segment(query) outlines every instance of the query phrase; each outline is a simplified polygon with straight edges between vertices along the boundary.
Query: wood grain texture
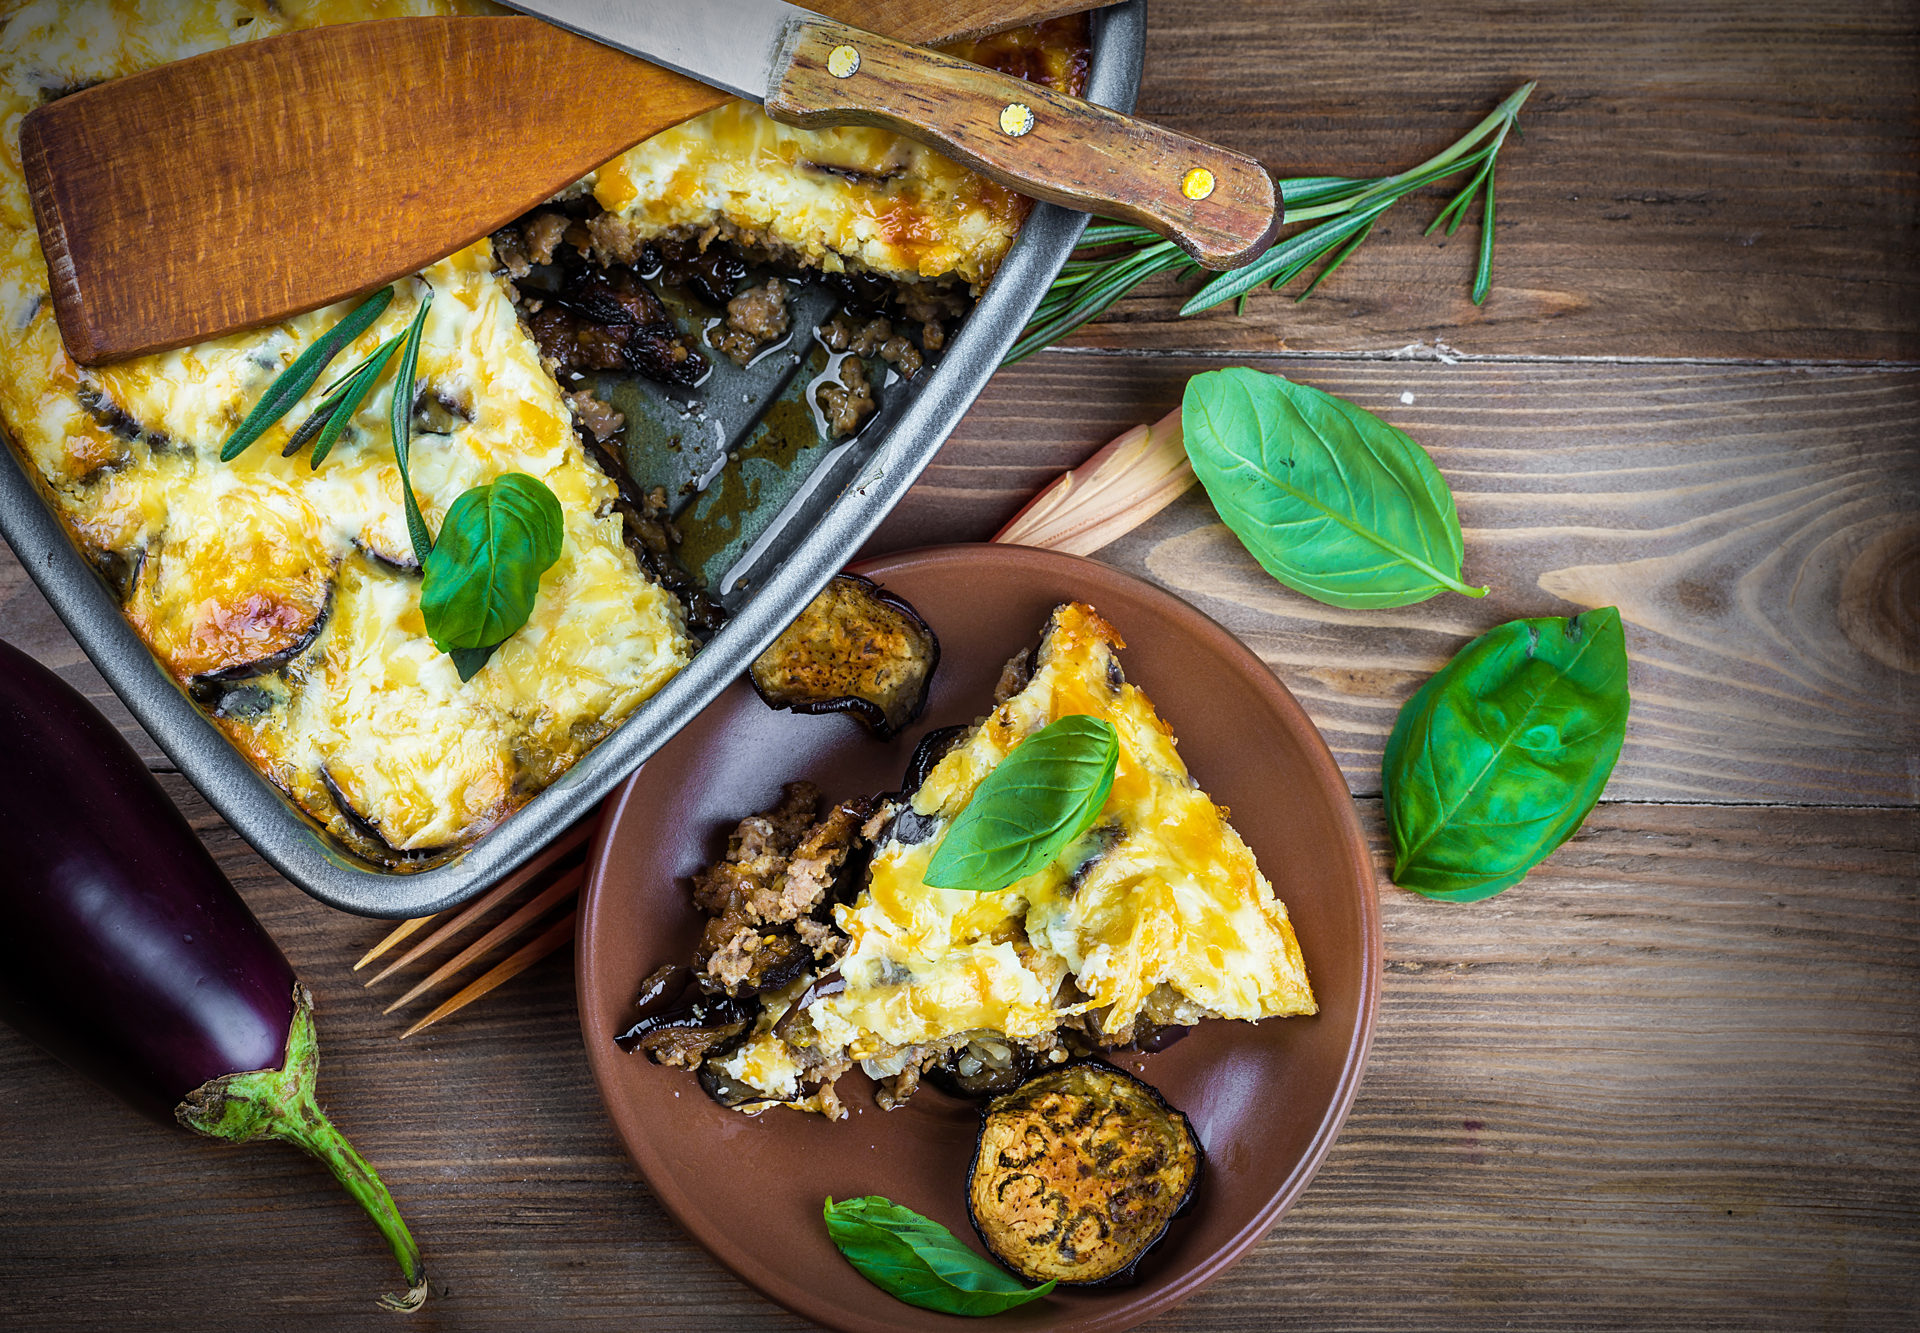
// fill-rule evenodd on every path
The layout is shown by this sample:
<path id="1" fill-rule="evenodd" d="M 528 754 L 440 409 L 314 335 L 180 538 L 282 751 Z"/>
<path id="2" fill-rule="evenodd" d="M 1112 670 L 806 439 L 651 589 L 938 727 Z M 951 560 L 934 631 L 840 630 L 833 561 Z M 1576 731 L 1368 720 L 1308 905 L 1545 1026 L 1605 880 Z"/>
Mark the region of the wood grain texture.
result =
<path id="1" fill-rule="evenodd" d="M 308 29 L 225 48 L 90 88 L 34 110 L 21 125 L 21 155 L 48 264 L 56 315 L 69 353 L 84 365 L 174 347 L 308 311 L 411 274 L 500 227 L 638 141 L 732 99 L 729 94 L 528 17 L 402 18 Z M 989 5 L 868 0 L 830 0 L 816 8 L 916 41 L 943 42 L 1074 11 L 1072 0 L 1005 0 Z M 300 246 L 235 244 L 235 238 L 295 236 Z"/>
<path id="2" fill-rule="evenodd" d="M 1541 80 L 1500 160 L 1498 242 L 1491 295 L 1482 308 L 1469 302 L 1478 218 L 1449 240 L 1420 236 L 1450 192 L 1437 187 L 1385 214 L 1360 252 L 1306 303 L 1262 293 L 1239 319 L 1227 309 L 1186 321 L 1175 314 L 1191 283 L 1156 282 L 1076 340 L 1087 345 L 1164 349 L 1389 351 L 1420 340 L 1484 354 L 1850 359 L 1920 358 L 1920 160 L 1912 150 L 1919 127 L 1920 12 L 1907 0 L 1851 0 L 1824 8 L 1766 0 L 1706 0 L 1692 4 L 1597 4 L 1579 0 L 1408 7 L 1397 0 L 1298 0 L 1223 6 L 1204 0 L 1152 0 L 1148 64 L 1136 115 L 1257 156 L 1277 175 L 1375 175 L 1404 170 L 1445 146 L 1527 79 Z"/>
<path id="3" fill-rule="evenodd" d="M 1615 599 L 1627 613 L 1637 709 L 1608 803 L 1523 885 L 1483 905 L 1437 905 L 1382 885 L 1387 968 L 1373 1061 L 1344 1134 L 1302 1203 L 1226 1278 L 1150 1327 L 1156 1330 L 1912 1329 L 1920 1318 L 1920 768 L 1920 502 L 1917 124 L 1920 14 L 1908 0 L 1854 0 L 1817 10 L 1779 0 L 1706 0 L 1688 7 L 1482 0 L 1415 10 L 1382 0 L 1153 1 L 1143 115 L 1252 154 L 1289 174 L 1389 172 L 1437 150 L 1525 77 L 1543 80 L 1502 160 L 1500 248 L 1485 310 L 1468 303 L 1473 225 L 1447 243 L 1417 237 L 1442 196 L 1403 206 L 1311 302 L 1258 296 L 1246 315 L 1175 320 L 1176 287 L 1145 291 L 1062 351 L 997 376 L 874 547 L 985 538 L 1036 489 L 1124 429 L 1165 413 L 1187 375 L 1234 358 L 1350 396 L 1427 443 L 1461 499 L 1470 573 L 1497 593 L 1366 617 L 1329 611 L 1267 582 L 1194 494 L 1104 555 L 1189 597 L 1254 644 L 1320 722 L 1346 768 L 1383 870 L 1376 753 L 1400 699 L 1469 635 L 1501 619 Z M 347 969 L 388 927 L 327 912 L 274 876 L 177 776 L 163 778 L 319 997 L 327 1107 L 387 1176 L 443 1287 L 413 1328 L 799 1329 L 681 1235 L 621 1157 L 585 1073 L 565 953 L 406 1045 Z M 10 1327 L 388 1328 L 371 1297 L 390 1286 L 390 1257 L 320 1168 L 272 1145 L 233 1151 L 149 1126 L 0 1029 L 0 1279 Z M 0 633 L 57 667 L 135 731 L 7 552 L 0 551 Z"/>
<path id="4" fill-rule="evenodd" d="M 1892 1328 L 1920 1302 L 1920 1129 L 1907 1110 L 1920 1088 L 1920 827 L 1910 812 L 1672 806 L 1609 806 L 1525 884 L 1495 902 L 1464 909 L 1382 889 L 1388 965 L 1373 1060 L 1348 1128 L 1304 1201 L 1227 1279 L 1151 1326 L 1157 1330 L 1671 1327 Z M 501 994 L 406 1043 L 347 969 L 385 926 L 327 911 L 268 873 L 179 778 L 165 780 L 317 996 L 324 1104 L 386 1178 L 426 1252 L 437 1295 L 410 1328 L 800 1329 L 686 1241 L 632 1174 L 592 1093 L 574 1016 L 569 954 L 545 961 Z M 390 1257 L 321 1168 L 274 1144 L 232 1150 L 147 1124 L 5 1029 L 0 1033 L 0 1277 L 13 1327 L 346 1328 L 383 1326 L 371 1298 L 390 1281 Z M 1361 805 L 1378 849 L 1378 802 Z"/>
<path id="5" fill-rule="evenodd" d="M 1617 603 L 1625 619 L 1635 700 L 1625 749 L 1607 799 L 1914 804 L 1920 797 L 1913 761 L 1920 739 L 1920 371 L 1871 369 L 1439 363 L 1285 359 L 1248 362 L 1350 398 L 1425 444 L 1454 490 L 1467 540 L 1466 579 L 1495 589 L 1481 602 L 1449 595 L 1396 611 L 1347 611 L 1320 605 L 1273 582 L 1229 533 L 1197 489 L 1099 556 L 1189 598 L 1259 652 L 1313 715 L 1358 793 L 1377 794 L 1380 749 L 1403 700 L 1469 638 L 1508 619 Z M 974 537 L 998 529 L 1038 487 L 1129 426 L 1155 420 L 1178 404 L 1187 376 L 1225 363 L 1207 358 L 1053 354 L 1001 372 L 875 542 L 876 549 Z"/>
<path id="6" fill-rule="evenodd" d="M 226 48 L 98 86 L 38 108 L 21 125 L 21 147 L 64 343 L 77 361 L 89 364 L 177 346 L 307 311 L 417 271 L 496 228 L 640 139 L 728 100 L 726 94 L 530 19 L 474 17 L 389 20 L 310 29 Z M 553 151 L 502 152 L 495 136 L 475 129 L 513 124 Z M 302 237 L 300 246 L 235 245 L 234 237 Z M 422 188 L 421 162 L 433 162 L 436 188 Z M 583 76 L 553 80 L 554 62 Z"/>
<path id="7" fill-rule="evenodd" d="M 1136 222 L 1166 236 L 1208 269 L 1236 268 L 1263 253 L 1280 226 L 1273 181 L 1261 164 L 1250 157 L 971 64 L 955 57 L 917 48 L 838 23 L 823 21 L 796 25 L 776 66 L 776 87 L 765 104 L 773 118 L 811 129 L 851 124 L 881 127 L 931 144 L 958 161 L 1027 195 L 1101 216 Z M 842 50 L 857 53 L 842 70 L 832 69 L 833 56 Z"/>
<path id="8" fill-rule="evenodd" d="M 1912 804 L 1920 800 L 1913 760 L 1920 738 L 1920 370 L 1284 360 L 1250 362 L 1349 398 L 1410 433 L 1430 450 L 1455 492 L 1467 538 L 1466 576 L 1495 590 L 1482 602 L 1447 595 L 1400 611 L 1351 612 L 1325 607 L 1274 583 L 1230 535 L 1197 489 L 1100 557 L 1174 590 L 1228 626 L 1267 660 L 1321 726 L 1356 793 L 1377 794 L 1379 754 L 1400 704 L 1468 638 L 1510 618 L 1619 604 L 1633 661 L 1634 715 L 1607 799 Z M 1130 425 L 1156 420 L 1177 405 L 1186 378 L 1219 360 L 1049 353 L 999 374 L 869 550 L 980 538 L 996 530 L 1041 486 Z M 7 551 L 0 550 L 0 629 L 105 703 L 157 763 L 157 753 L 113 701 Z"/>

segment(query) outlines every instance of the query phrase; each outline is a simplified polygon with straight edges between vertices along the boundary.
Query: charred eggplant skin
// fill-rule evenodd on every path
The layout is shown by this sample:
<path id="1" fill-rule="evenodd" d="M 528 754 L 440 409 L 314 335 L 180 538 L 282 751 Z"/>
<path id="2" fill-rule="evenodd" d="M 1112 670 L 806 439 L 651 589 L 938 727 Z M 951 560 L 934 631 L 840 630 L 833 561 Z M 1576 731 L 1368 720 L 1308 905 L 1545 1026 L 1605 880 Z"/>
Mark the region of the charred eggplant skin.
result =
<path id="1" fill-rule="evenodd" d="M 834 579 L 754 663 L 748 673 L 755 690 L 769 707 L 805 714 L 848 712 L 882 740 L 890 738 L 920 716 L 940 654 L 937 636 L 909 603 L 863 576 L 843 572 Z"/>
<path id="2" fill-rule="evenodd" d="M 1004 1265 L 1029 1280 L 1081 1285 L 1132 1282 L 1140 1262 L 1190 1202 L 1203 1172 L 1204 1153 L 1189 1121 L 1149 1085 L 1101 1061 L 1084 1060 L 1047 1070 L 990 1102 L 984 1110 L 967 1188 L 968 1214 L 985 1247 Z"/>
<path id="3" fill-rule="evenodd" d="M 940 760 L 961 744 L 973 729 L 970 725 L 960 724 L 936 729 L 926 734 L 919 742 L 910 758 L 902 783 L 900 794 L 902 801 L 909 800 L 925 783 Z"/>

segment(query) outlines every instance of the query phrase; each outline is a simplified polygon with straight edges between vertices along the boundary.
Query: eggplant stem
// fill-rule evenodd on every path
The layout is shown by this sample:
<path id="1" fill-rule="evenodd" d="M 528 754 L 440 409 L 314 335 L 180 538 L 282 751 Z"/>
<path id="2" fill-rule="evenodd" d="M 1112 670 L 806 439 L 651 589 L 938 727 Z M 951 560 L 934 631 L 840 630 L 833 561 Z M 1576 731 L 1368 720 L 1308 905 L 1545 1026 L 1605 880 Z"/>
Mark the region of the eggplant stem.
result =
<path id="1" fill-rule="evenodd" d="M 315 1094 L 319 1057 L 312 1016 L 312 997 L 304 985 L 295 981 L 295 1008 L 282 1067 L 217 1077 L 188 1094 L 174 1111 L 179 1124 L 200 1134 L 238 1144 L 269 1137 L 291 1143 L 322 1162 L 375 1223 L 387 1241 L 410 1287 L 406 1293 L 381 1296 L 382 1307 L 408 1313 L 422 1307 L 429 1291 L 422 1256 L 386 1186 L 320 1108 Z"/>

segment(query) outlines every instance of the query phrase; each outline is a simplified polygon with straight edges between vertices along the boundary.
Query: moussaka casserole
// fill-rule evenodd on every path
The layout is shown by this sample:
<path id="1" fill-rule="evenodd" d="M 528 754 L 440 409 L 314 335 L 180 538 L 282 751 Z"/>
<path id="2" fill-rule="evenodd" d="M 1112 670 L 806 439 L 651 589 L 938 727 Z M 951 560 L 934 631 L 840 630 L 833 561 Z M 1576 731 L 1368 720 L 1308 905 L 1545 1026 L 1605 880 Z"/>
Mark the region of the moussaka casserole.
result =
<path id="1" fill-rule="evenodd" d="M 784 331 L 778 282 L 734 300 L 744 264 L 700 268 L 727 276 L 709 329 L 678 327 L 649 287 L 659 268 L 656 241 L 685 268 L 728 246 L 789 265 L 870 275 L 926 296 L 967 291 L 990 278 L 1024 214 L 1025 202 L 920 148 L 869 130 L 805 132 L 774 126 L 755 107 L 726 106 L 637 147 L 526 220 L 396 285 L 393 301 L 284 417 L 238 457 L 222 462 L 222 445 L 287 367 L 346 316 L 347 304 L 204 344 L 87 370 L 68 359 L 58 335 L 18 154 L 18 123 L 37 104 L 101 81 L 225 45 L 315 25 L 431 13 L 484 12 L 477 6 L 361 0 L 45 0 L 13 8 L 0 30 L 5 157 L 0 163 L 0 426 L 77 543 L 117 592 L 134 629 L 247 758 L 319 824 L 362 858 L 396 868 L 422 867 L 461 849 L 553 781 L 688 663 L 714 612 L 672 560 L 671 506 L 663 494 L 636 498 L 606 446 L 622 426 L 568 359 L 607 352 L 621 368 L 696 390 L 704 367 L 701 332 L 753 345 Z M 424 303 L 411 414 L 411 487 L 430 533 L 442 530 L 457 499 L 512 472 L 544 484 L 563 514 L 556 557 L 540 576 L 529 619 L 473 671 L 436 647 L 422 614 L 422 573 L 403 508 L 404 481 L 387 427 L 396 373 L 380 377 L 320 466 L 296 450 L 332 379 L 407 331 Z M 1084 69 L 1084 27 L 1054 24 L 977 44 L 981 58 L 1076 89 Z M 530 298 L 518 281 L 554 258 L 564 251 L 576 303 Z M 889 328 L 867 335 L 907 375 L 927 350 Z M 230 237 L 239 246 L 298 244 L 298 237 Z"/>
<path id="2" fill-rule="evenodd" d="M 1246 844 L 1186 769 L 1169 726 L 1119 666 L 1120 635 L 1085 603 L 1058 606 L 1034 649 L 1007 663 L 992 711 L 974 725 L 934 732 L 920 745 L 900 794 L 843 801 L 820 817 L 811 784 L 789 783 L 778 805 L 739 824 L 721 859 L 694 877 L 693 902 L 709 916 L 692 966 L 661 969 L 643 986 L 641 1020 L 621 1041 L 660 1062 L 694 1070 L 716 1101 L 753 1115 L 776 1105 L 843 1116 L 834 1081 L 856 1064 L 880 1084 L 876 1100 L 891 1110 L 927 1078 L 962 1096 L 1004 1092 L 1046 1066 L 1119 1046 L 1156 1050 L 1204 1018 L 1250 1021 L 1317 1012 L 1302 953 L 1288 914 Z M 985 779 L 1025 741 L 1063 718 L 1103 720 L 1117 736 L 1119 755 L 1111 787 L 1088 828 L 1042 867 L 994 892 L 928 886 L 929 864 Z"/>

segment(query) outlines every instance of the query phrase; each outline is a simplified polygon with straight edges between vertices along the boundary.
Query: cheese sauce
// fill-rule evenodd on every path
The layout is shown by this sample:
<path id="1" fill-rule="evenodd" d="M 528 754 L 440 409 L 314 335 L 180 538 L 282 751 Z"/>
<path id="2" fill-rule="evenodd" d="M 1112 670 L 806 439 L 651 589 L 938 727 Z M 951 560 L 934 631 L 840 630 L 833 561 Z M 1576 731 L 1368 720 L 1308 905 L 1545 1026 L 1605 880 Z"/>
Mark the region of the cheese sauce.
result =
<path id="1" fill-rule="evenodd" d="M 414 434 L 411 481 L 431 531 L 462 492 L 510 470 L 532 474 L 554 490 L 567 517 L 562 557 L 543 577 L 531 620 L 467 683 L 426 637 L 388 430 L 389 375 L 319 470 L 280 452 L 333 378 L 412 320 L 421 287 L 403 280 L 394 303 L 285 418 L 232 464 L 218 461 L 219 446 L 280 372 L 348 311 L 344 305 L 191 347 L 85 371 L 67 358 L 58 334 L 19 159 L 19 122 L 36 104 L 74 89 L 228 45 L 322 24 L 429 14 L 499 12 L 457 0 L 41 0 L 14 8 L 0 31 L 0 424 L 83 550 L 121 585 L 131 623 L 182 684 L 222 682 L 214 720 L 257 767 L 348 845 L 377 860 L 402 862 L 466 845 L 560 775 L 688 662 L 694 649 L 677 602 L 651 579 L 625 544 L 613 482 L 586 459 L 560 391 L 542 365 L 484 240 L 424 272 L 435 294 L 420 353 L 419 382 L 434 428 Z M 867 265 L 893 274 L 985 280 L 1007 247 L 1025 204 L 934 155 L 871 130 L 810 134 L 774 126 L 754 108 L 732 105 L 638 147 L 600 174 L 596 187 L 631 233 L 729 219 L 824 267 Z M 298 244 L 298 237 L 229 237 L 235 246 Z"/>
<path id="2" fill-rule="evenodd" d="M 1032 679 L 937 764 L 911 801 L 913 812 L 940 821 L 939 834 L 915 845 L 886 841 L 875 852 L 869 886 L 834 918 L 851 943 L 839 967 L 847 988 L 808 1009 L 822 1046 L 843 1045 L 853 1057 L 984 1029 L 1022 1040 L 1046 1034 L 1069 1014 L 1102 1010 L 1103 1031 L 1128 1030 L 1159 986 L 1213 1015 L 1248 1020 L 1317 1011 L 1290 919 L 1245 844 L 1184 768 L 1170 730 L 1141 690 L 1123 681 L 1112 653 L 1122 640 L 1090 607 L 1075 603 L 1060 608 L 1049 628 Z M 989 772 L 1022 740 L 1057 719 L 1077 713 L 1103 718 L 1119 735 L 1121 755 L 1112 790 L 1089 833 L 1046 868 L 994 894 L 928 887 L 922 877 L 942 837 Z M 1063 1004 L 1060 984 L 1069 977 L 1084 999 Z"/>

